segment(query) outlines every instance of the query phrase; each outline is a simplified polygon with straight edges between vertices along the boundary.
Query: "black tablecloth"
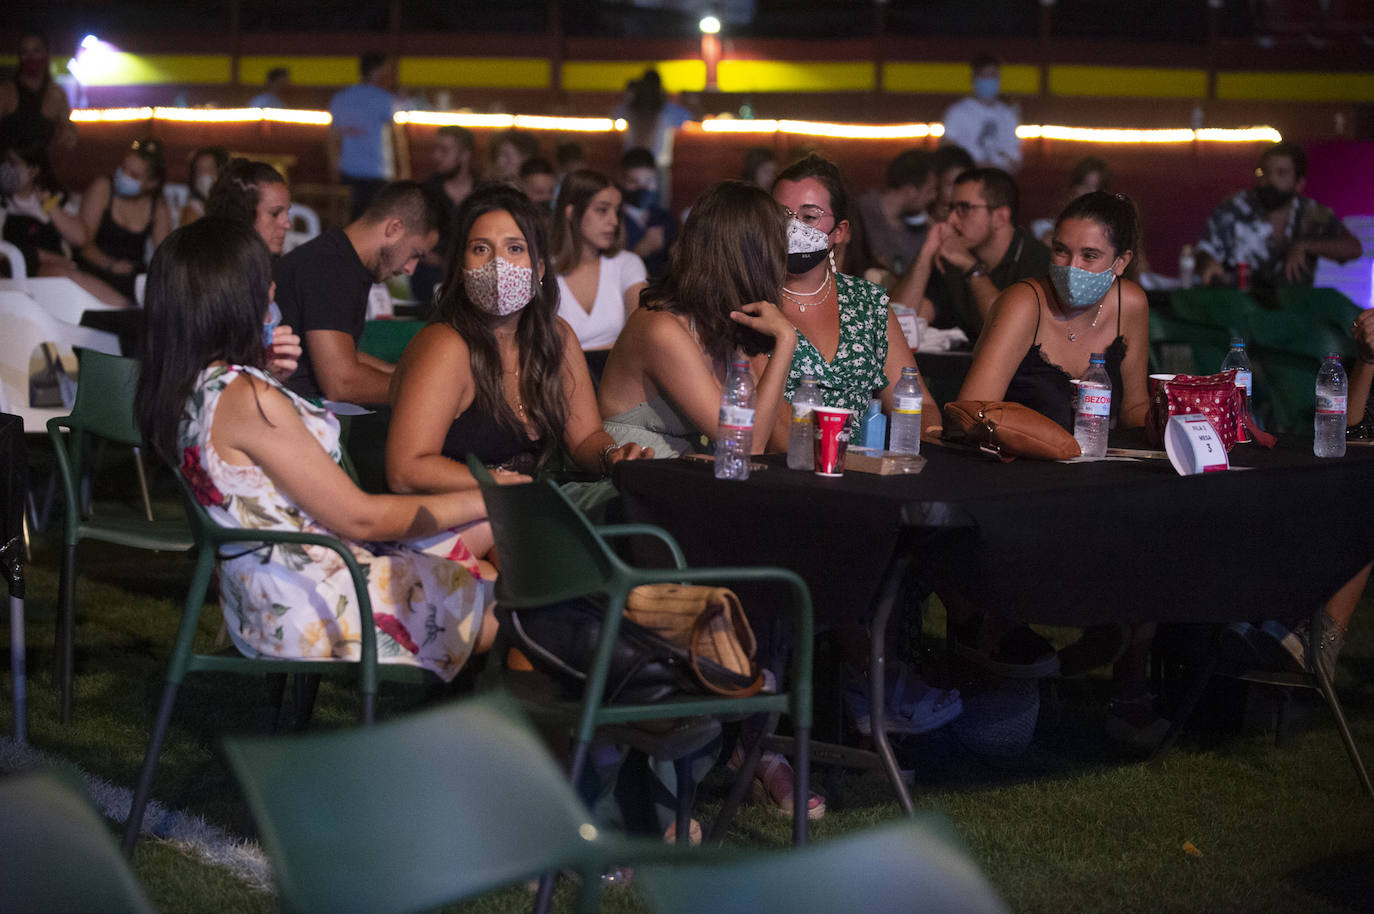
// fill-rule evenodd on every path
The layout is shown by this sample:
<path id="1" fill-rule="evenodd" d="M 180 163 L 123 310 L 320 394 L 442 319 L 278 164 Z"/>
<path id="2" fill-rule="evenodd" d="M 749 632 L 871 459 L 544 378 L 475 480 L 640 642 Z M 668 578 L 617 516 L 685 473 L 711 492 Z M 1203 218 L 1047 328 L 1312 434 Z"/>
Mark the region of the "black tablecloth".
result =
<path id="1" fill-rule="evenodd" d="M 915 565 L 929 584 L 958 587 L 967 597 L 1011 616 L 1047 623 L 1084 624 L 1111 618 L 1170 621 L 1257 620 L 1312 610 L 1374 556 L 1374 449 L 1352 449 L 1344 459 L 1320 460 L 1312 457 L 1310 440 L 1292 438 L 1270 451 L 1248 444 L 1232 451 L 1232 464 L 1253 469 L 1180 478 L 1166 460 L 1064 464 L 1029 461 L 1000 464 L 973 453 L 936 446 L 922 448 L 929 461 L 919 476 L 883 477 L 854 473 L 833 480 L 786 469 L 776 458 L 744 483 L 714 480 L 711 465 L 680 460 L 621 462 L 615 470 L 629 520 L 658 523 L 677 536 L 692 564 L 769 564 L 793 568 L 811 585 L 819 619 L 864 616 L 895 548 L 913 548 L 913 531 L 934 532 L 921 541 Z"/>
<path id="2" fill-rule="evenodd" d="M 25 454 L 23 420 L 18 416 L 0 412 L 0 498 L 4 498 L 0 505 L 0 562 L 9 585 L 9 594 L 23 598 L 22 560 L 23 556 L 23 516 L 27 494 L 27 468 Z"/>

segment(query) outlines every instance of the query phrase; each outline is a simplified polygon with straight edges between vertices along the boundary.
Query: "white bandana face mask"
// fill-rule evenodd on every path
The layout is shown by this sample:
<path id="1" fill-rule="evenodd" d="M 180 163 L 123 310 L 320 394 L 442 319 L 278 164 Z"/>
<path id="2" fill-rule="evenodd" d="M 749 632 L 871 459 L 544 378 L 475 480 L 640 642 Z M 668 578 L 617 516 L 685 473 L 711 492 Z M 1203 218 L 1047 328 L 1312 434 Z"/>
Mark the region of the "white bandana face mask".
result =
<path id="1" fill-rule="evenodd" d="M 815 227 L 806 225 L 797 218 L 793 217 L 789 220 L 787 232 L 788 247 L 787 272 L 793 275 L 802 275 L 808 272 L 824 259 L 829 248 L 829 236 Z"/>
<path id="2" fill-rule="evenodd" d="M 506 316 L 523 309 L 533 298 L 533 268 L 517 265 L 497 256 L 479 268 L 463 270 L 463 280 L 469 299 L 482 310 L 495 316 Z"/>

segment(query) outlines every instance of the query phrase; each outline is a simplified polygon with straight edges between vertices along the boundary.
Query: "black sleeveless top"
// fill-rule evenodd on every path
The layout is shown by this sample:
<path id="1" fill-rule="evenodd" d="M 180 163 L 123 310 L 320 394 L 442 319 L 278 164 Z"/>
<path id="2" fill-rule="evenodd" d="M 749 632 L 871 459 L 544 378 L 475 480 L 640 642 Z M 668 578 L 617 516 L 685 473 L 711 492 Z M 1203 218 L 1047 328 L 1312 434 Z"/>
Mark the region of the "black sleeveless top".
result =
<path id="1" fill-rule="evenodd" d="M 445 437 L 441 450 L 442 455 L 463 464 L 469 454 L 475 454 L 482 463 L 489 466 L 503 466 L 525 473 L 532 473 L 542 451 L 541 443 L 498 422 L 495 417 L 480 408 L 475 400 L 473 404 L 453 421 Z"/>
<path id="2" fill-rule="evenodd" d="M 147 224 L 141 232 L 133 232 L 117 224 L 112 216 L 113 194 L 94 236 L 95 246 L 113 259 L 129 261 L 137 265 L 132 274 L 116 274 L 83 258 L 80 263 L 82 270 L 100 278 L 126 297 L 134 297 L 135 274 L 144 271 L 146 246 L 155 220 L 156 200 L 152 201 Z"/>
<path id="3" fill-rule="evenodd" d="M 1072 433 L 1075 405 L 1075 388 L 1070 374 L 1046 358 L 1038 341 L 1038 332 L 1041 312 L 1039 289 L 1032 283 L 1026 282 L 1035 292 L 1037 303 L 1037 321 L 1033 343 L 1021 361 L 1007 388 L 1005 399 L 1031 408 L 1052 419 Z M 1121 332 L 1121 284 L 1119 278 L 1115 284 L 1118 294 L 1117 335 L 1105 351 L 1107 371 L 1112 384 L 1111 418 L 1114 426 L 1119 415 L 1122 390 L 1121 366 L 1126 353 L 1126 344 Z"/>
<path id="4" fill-rule="evenodd" d="M 46 77 L 38 90 L 29 90 L 23 85 L 17 72 L 12 80 L 17 93 L 17 108 L 0 119 L 0 141 L 6 141 L 16 146 L 37 145 L 46 147 L 51 141 L 56 131 L 56 123 L 42 115 L 42 104 L 52 78 Z"/>

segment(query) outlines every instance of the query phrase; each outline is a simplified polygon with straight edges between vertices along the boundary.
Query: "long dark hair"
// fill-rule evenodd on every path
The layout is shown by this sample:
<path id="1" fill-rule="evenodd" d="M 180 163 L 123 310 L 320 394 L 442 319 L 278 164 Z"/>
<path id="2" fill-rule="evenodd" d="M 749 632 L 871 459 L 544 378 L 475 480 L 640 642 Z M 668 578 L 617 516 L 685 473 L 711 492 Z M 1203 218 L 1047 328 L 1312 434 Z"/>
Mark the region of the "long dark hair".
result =
<path id="1" fill-rule="evenodd" d="M 764 189 L 738 181 L 724 181 L 709 188 L 696 200 L 671 254 L 670 267 L 666 275 L 650 284 L 641 294 L 641 305 L 650 310 L 668 310 L 691 318 L 701 345 L 717 365 L 728 364 L 737 346 L 751 356 L 771 349 L 772 340 L 731 320 L 728 313 L 747 303 L 764 300 L 776 303 L 786 273 L 786 212 Z"/>
<path id="2" fill-rule="evenodd" d="M 524 425 L 504 397 L 501 362 L 491 316 L 469 300 L 463 277 L 465 249 L 475 221 L 489 212 L 507 211 L 524 236 L 535 275 L 533 297 L 521 313 L 515 334 L 519 352 L 519 390 L 525 409 L 542 445 L 541 465 L 561 443 L 568 410 L 563 381 L 563 342 L 558 326 L 559 295 L 556 274 L 550 258 L 544 222 L 538 208 L 521 191 L 504 184 L 489 184 L 474 191 L 462 203 L 457 214 L 454 244 L 445 266 L 442 290 L 436 306 L 436 321 L 449 324 L 460 334 L 468 346 L 475 389 L 474 406 L 495 417 L 499 423 L 524 435 Z"/>
<path id="3" fill-rule="evenodd" d="M 1123 277 L 1137 281 L 1140 270 L 1140 254 L 1143 242 L 1141 225 L 1136 205 L 1127 195 L 1099 190 L 1084 194 L 1069 203 L 1056 219 L 1055 226 L 1056 231 L 1063 222 L 1072 218 L 1092 219 L 1101 226 L 1108 240 L 1112 244 L 1114 254 L 1119 256 L 1128 252 L 1135 254 L 1123 272 Z"/>
<path id="4" fill-rule="evenodd" d="M 593 197 L 616 184 L 608 177 L 600 172 L 580 168 L 564 177 L 556 201 L 551 232 L 551 246 L 554 263 L 559 275 L 566 275 L 580 263 L 583 248 L 581 224 Z M 621 219 L 617 224 L 616 236 L 610 248 L 603 252 L 604 257 L 619 254 L 624 242 L 624 223 Z M 571 217 L 564 215 L 570 205 L 573 210 Z"/>
<path id="5" fill-rule="evenodd" d="M 178 428 L 198 374 L 214 361 L 262 367 L 267 363 L 262 329 L 271 280 L 271 258 L 267 247 L 249 222 L 208 215 L 171 233 L 155 251 L 149 267 L 144 309 L 143 359 L 135 401 L 137 420 L 145 439 L 173 466 L 181 464 L 176 448 Z"/>

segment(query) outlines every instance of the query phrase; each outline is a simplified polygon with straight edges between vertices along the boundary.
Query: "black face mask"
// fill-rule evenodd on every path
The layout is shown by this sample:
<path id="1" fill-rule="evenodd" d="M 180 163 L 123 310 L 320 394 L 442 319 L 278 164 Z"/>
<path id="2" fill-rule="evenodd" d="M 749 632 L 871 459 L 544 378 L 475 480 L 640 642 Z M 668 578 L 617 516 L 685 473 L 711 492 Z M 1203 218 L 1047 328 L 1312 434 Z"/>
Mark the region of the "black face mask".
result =
<path id="1" fill-rule="evenodd" d="M 828 249 L 823 248 L 815 251 L 800 253 L 788 253 L 787 258 L 787 273 L 799 276 L 808 272 L 827 257 Z"/>
<path id="2" fill-rule="evenodd" d="M 458 176 L 462 170 L 460 166 L 449 170 L 436 173 L 435 177 L 441 181 L 448 181 Z"/>
<path id="3" fill-rule="evenodd" d="M 1295 195 L 1293 191 L 1282 191 L 1268 184 L 1256 186 L 1256 195 L 1261 205 L 1267 210 L 1271 211 L 1279 209 L 1289 203 Z"/>

